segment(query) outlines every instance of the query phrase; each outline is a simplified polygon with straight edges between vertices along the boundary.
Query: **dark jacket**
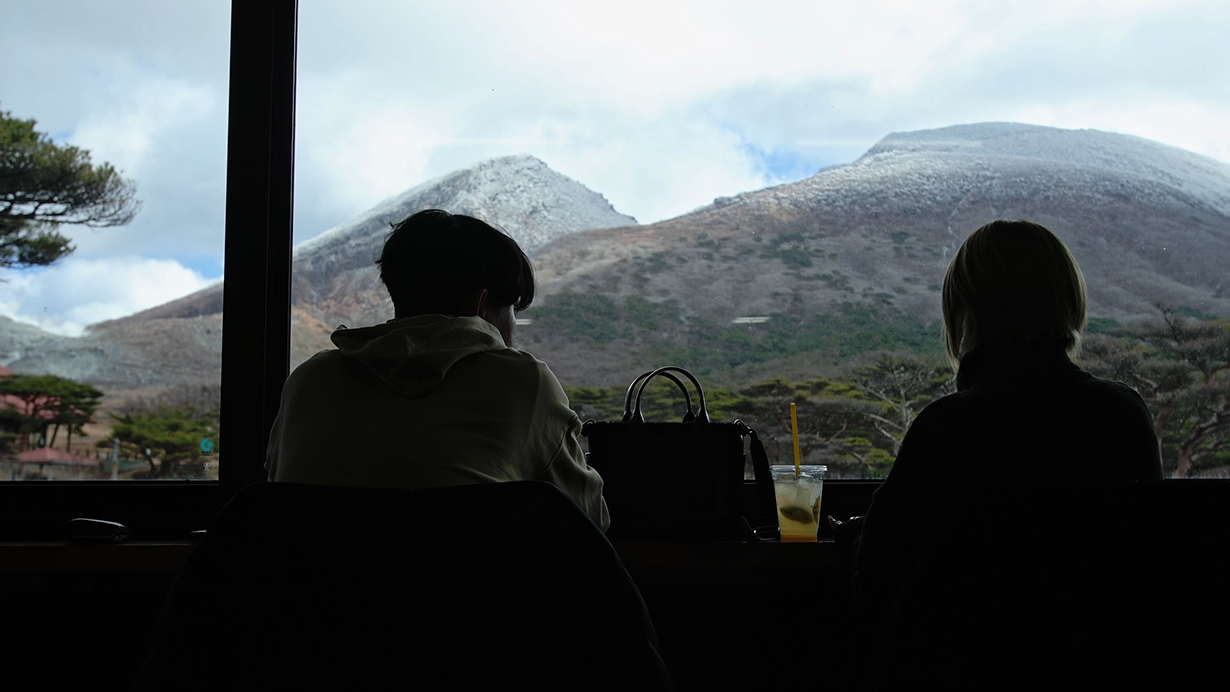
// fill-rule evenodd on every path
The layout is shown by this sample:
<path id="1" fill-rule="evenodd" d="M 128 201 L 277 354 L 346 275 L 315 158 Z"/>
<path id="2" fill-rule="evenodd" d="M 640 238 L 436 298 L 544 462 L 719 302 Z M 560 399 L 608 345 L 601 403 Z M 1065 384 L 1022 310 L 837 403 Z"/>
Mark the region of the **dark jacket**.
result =
<path id="1" fill-rule="evenodd" d="M 864 522 L 853 565 L 854 590 L 873 628 L 884 619 L 902 583 L 926 546 L 929 537 L 953 524 L 960 507 L 987 486 L 1000 483 L 1047 482 L 1094 483 L 1161 479 L 1160 450 L 1151 415 L 1140 395 L 1126 385 L 1093 377 L 1072 364 L 1059 343 L 982 346 L 963 357 L 957 379 L 958 391 L 927 406 L 910 427 L 890 474 L 878 490 Z M 1037 517 L 1041 531 L 1057 518 Z"/>

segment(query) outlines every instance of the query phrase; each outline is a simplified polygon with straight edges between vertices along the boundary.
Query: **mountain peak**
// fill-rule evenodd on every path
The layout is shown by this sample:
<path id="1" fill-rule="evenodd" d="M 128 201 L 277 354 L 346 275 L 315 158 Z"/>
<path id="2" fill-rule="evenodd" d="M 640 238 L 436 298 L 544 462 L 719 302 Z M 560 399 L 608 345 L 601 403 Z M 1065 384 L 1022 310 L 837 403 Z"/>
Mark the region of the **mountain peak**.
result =
<path id="1" fill-rule="evenodd" d="M 1220 162 L 1188 151 L 1136 136 L 1091 129 L 1070 129 L 1011 122 L 986 122 L 956 125 L 933 129 L 890 133 L 874 145 L 865 153 L 863 158 L 891 152 L 937 152 L 981 155 L 1016 156 L 1086 164 L 1119 154 L 1146 151 L 1150 154 L 1189 158 L 1215 164 Z"/>
<path id="2" fill-rule="evenodd" d="M 553 170 L 542 160 L 527 153 L 483 160 L 422 183 L 383 201 L 359 216 L 299 245 L 295 250 L 296 259 L 362 239 L 382 241 L 389 225 L 423 209 L 440 208 L 453 213 L 470 215 L 496 225 L 511 235 L 529 255 L 557 236 L 577 231 L 638 224 L 634 217 L 618 213 L 604 196 L 591 190 L 575 180 Z"/>
<path id="3" fill-rule="evenodd" d="M 1106 171 L 1121 176 L 1164 185 L 1199 199 L 1221 213 L 1230 213 L 1230 165 L 1186 150 L 1136 136 L 1090 129 L 1068 129 L 1011 122 L 986 122 L 951 126 L 936 129 L 891 133 L 878 142 L 852 165 L 859 165 L 894 159 L 943 159 L 951 162 L 968 157 L 985 160 L 1009 158 Z"/>

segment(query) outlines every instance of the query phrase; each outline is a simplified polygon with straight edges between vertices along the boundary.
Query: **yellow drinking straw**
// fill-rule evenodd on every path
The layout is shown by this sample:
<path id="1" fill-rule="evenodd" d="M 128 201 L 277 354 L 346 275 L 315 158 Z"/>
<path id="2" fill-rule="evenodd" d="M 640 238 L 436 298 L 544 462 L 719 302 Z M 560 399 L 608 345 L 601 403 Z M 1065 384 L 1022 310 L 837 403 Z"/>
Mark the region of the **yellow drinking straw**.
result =
<path id="1" fill-rule="evenodd" d="M 801 475 L 801 468 L 800 453 L 796 406 L 795 402 L 790 402 L 790 408 L 791 424 L 793 443 L 794 461 L 796 477 Z"/>

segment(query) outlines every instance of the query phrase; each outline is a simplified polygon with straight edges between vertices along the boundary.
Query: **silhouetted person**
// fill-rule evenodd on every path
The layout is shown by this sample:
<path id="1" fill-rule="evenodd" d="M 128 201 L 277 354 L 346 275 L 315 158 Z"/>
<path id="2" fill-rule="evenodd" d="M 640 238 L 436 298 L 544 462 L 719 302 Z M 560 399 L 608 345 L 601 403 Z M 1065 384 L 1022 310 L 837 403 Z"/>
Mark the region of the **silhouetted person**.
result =
<path id="1" fill-rule="evenodd" d="M 1068 357 L 1077 350 L 1086 320 L 1086 288 L 1080 269 L 1065 244 L 1045 227 L 1025 221 L 995 221 L 971 233 L 954 256 L 943 282 L 943 331 L 949 360 L 958 368 L 956 393 L 937 400 L 923 410 L 908 430 L 889 476 L 878 489 L 863 524 L 854 559 L 854 589 L 873 630 L 881 625 L 910 570 L 926 547 L 929 538 L 960 523 L 957 510 L 981 490 L 995 483 L 1042 482 L 1095 483 L 1162 479 L 1158 440 L 1150 413 L 1140 395 L 1124 384 L 1096 378 L 1080 370 Z M 1054 526 L 1057 518 L 1037 517 L 1040 532 Z"/>
<path id="2" fill-rule="evenodd" d="M 334 331 L 332 341 L 339 349 L 320 352 L 298 367 L 285 383 L 279 413 L 272 430 L 266 465 L 270 480 L 334 485 L 395 487 L 411 489 L 522 480 L 546 480 L 561 489 L 603 530 L 610 524 L 599 474 L 586 464 L 578 436 L 581 424 L 556 378 L 544 363 L 512 347 L 516 313 L 532 304 L 535 282 L 529 260 L 513 239 L 478 219 L 434 209 L 415 213 L 393 227 L 377 263 L 395 308 L 395 319 L 378 326 Z M 457 511 L 484 511 L 479 506 Z"/>

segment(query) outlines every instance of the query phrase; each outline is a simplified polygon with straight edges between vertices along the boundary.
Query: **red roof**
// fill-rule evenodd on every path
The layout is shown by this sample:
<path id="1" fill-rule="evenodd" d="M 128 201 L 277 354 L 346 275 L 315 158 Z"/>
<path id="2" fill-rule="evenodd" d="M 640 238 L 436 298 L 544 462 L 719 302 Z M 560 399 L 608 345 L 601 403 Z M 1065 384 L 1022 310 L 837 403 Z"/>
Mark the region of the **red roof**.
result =
<path id="1" fill-rule="evenodd" d="M 58 465 L 72 465 L 95 466 L 99 464 L 97 460 L 79 456 L 61 450 L 45 447 L 20 452 L 9 456 L 6 460 L 29 463 L 40 463 Z"/>
<path id="2" fill-rule="evenodd" d="M 0 364 L 0 376 L 5 376 L 14 374 L 14 372 Z"/>

